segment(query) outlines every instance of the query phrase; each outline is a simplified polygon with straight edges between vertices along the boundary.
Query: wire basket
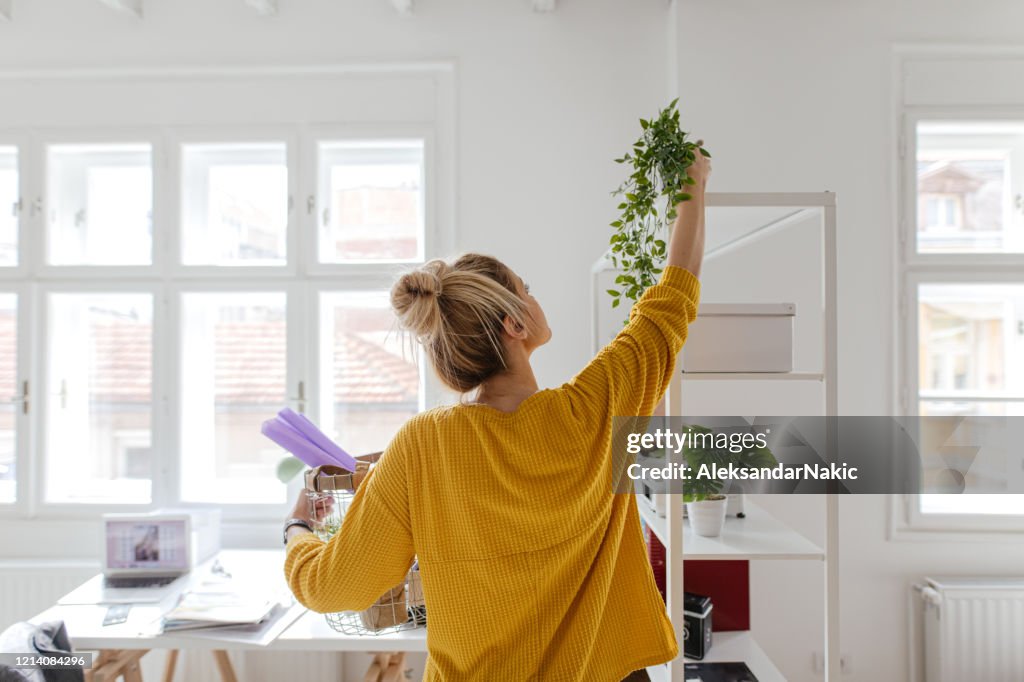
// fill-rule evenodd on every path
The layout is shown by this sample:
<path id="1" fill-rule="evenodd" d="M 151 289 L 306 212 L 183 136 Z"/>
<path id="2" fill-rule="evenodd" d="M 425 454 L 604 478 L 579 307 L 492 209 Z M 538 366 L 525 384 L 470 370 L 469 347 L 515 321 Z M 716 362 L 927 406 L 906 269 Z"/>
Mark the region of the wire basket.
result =
<path id="1" fill-rule="evenodd" d="M 356 635 L 381 635 L 426 626 L 426 611 L 418 565 L 414 563 L 403 582 L 385 593 L 368 609 L 357 612 L 352 611 L 324 614 L 328 624 L 336 631 Z M 356 472 L 325 465 L 308 470 L 305 475 L 306 488 L 316 535 L 326 542 L 338 531 L 356 490 L 368 472 L 371 464 L 379 458 L 379 453 L 358 458 Z"/>

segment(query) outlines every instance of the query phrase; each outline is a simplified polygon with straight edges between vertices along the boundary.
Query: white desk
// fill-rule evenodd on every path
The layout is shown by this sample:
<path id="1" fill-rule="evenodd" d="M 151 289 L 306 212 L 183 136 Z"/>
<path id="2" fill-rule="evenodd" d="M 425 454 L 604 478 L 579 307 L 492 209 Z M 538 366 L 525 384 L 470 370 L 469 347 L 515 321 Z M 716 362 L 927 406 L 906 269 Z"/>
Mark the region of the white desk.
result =
<path id="1" fill-rule="evenodd" d="M 386 652 L 375 661 L 382 671 L 400 666 L 401 652 L 426 652 L 426 628 L 376 636 L 348 635 L 332 630 L 322 614 L 307 611 L 298 604 L 288 616 L 288 626 L 267 644 L 256 642 L 256 638 L 236 637 L 228 633 L 200 632 L 156 633 L 153 625 L 172 601 L 166 600 L 162 605 L 133 605 L 125 624 L 102 626 L 108 605 L 56 605 L 32 618 L 33 623 L 62 620 L 76 649 L 108 652 L 107 662 L 115 660 L 109 654 L 117 653 L 122 657 L 104 674 L 94 668 L 96 682 L 111 680 L 123 674 L 127 682 L 142 681 L 137 664 L 139 658 L 151 649 L 172 649 L 164 679 L 169 680 L 173 675 L 177 650 L 206 650 L 214 653 L 223 682 L 234 682 L 236 678 L 225 652 L 229 650 L 334 651 Z M 216 557 L 233 579 L 246 582 L 253 581 L 269 589 L 280 589 L 284 584 L 284 550 L 225 550 Z M 209 561 L 191 573 L 182 586 L 183 591 L 207 579 L 213 562 Z"/>
<path id="2" fill-rule="evenodd" d="M 337 632 L 328 625 L 323 614 L 307 611 L 271 644 L 266 648 L 277 650 L 309 651 L 410 652 L 427 652 L 426 628 L 422 627 L 383 635 L 354 635 Z"/>

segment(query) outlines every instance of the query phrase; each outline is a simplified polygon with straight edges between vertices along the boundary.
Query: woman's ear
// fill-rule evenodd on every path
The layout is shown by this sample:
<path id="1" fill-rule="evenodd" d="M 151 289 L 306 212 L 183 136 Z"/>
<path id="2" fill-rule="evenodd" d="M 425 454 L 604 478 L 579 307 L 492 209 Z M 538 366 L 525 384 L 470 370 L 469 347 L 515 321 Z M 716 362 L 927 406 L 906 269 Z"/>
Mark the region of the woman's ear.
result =
<path id="1" fill-rule="evenodd" d="M 504 330 L 506 334 L 515 339 L 524 340 L 528 337 L 528 333 L 524 325 L 517 322 L 507 314 L 503 319 Z"/>

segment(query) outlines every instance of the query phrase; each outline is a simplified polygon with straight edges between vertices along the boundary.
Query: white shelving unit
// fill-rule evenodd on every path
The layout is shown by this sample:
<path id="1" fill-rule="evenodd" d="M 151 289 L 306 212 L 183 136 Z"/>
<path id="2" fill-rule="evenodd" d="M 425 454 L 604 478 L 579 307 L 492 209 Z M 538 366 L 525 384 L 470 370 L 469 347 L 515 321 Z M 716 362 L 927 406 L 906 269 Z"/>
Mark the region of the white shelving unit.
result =
<path id="1" fill-rule="evenodd" d="M 666 502 L 666 517 L 659 517 L 645 500 L 638 498 L 638 508 L 646 524 L 666 547 L 666 599 L 669 618 L 676 626 L 679 650 L 683 652 L 684 555 L 687 560 L 750 560 L 821 561 L 825 575 L 825 610 L 824 617 L 826 682 L 840 681 L 838 546 L 838 495 L 824 495 L 826 537 L 825 548 L 819 547 L 748 500 L 746 519 L 729 518 L 720 538 L 704 538 L 691 533 L 684 521 L 682 495 L 669 493 Z M 836 202 L 834 193 L 708 193 L 706 206 L 766 210 L 753 224 L 740 225 L 704 253 L 706 262 L 815 217 L 820 220 L 821 237 L 823 324 L 823 366 L 821 372 L 761 373 L 685 373 L 677 371 L 667 392 L 665 406 L 666 415 L 681 414 L 683 383 L 693 381 L 776 382 L 816 382 L 823 385 L 825 415 L 838 414 L 836 288 Z M 783 682 L 785 678 L 748 632 L 715 633 L 708 661 L 744 661 L 760 682 Z M 592 267 L 592 336 L 596 347 L 605 343 L 599 324 L 600 306 L 608 306 L 599 277 L 614 270 L 605 256 Z M 655 682 L 686 682 L 682 658 L 648 670 Z M 709 224 L 709 239 L 713 238 L 714 224 Z M 774 413 L 769 403 L 763 413 Z"/>

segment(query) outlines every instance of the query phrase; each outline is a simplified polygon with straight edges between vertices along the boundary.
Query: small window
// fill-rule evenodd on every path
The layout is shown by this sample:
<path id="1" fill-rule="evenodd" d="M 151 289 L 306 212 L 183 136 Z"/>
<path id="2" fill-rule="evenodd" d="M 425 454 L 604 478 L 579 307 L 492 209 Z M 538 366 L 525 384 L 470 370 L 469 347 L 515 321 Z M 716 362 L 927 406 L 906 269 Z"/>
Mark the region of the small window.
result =
<path id="1" fill-rule="evenodd" d="M 1024 284 L 976 283 L 927 283 L 918 285 L 919 389 L 919 414 L 927 416 L 955 415 L 987 417 L 1024 416 L 1024 339 Z M 926 515 L 1024 515 L 1024 496 L 1004 494 L 980 495 L 949 495 L 928 494 L 917 496 L 920 513 Z M 1005 481 L 1006 472 L 989 472 L 972 467 L 970 475 L 978 477 L 993 476 L 990 481 L 980 480 L 975 483 L 994 486 Z"/>
<path id="2" fill-rule="evenodd" d="M 289 207 L 287 149 L 284 143 L 257 144 L 189 144 L 182 147 L 182 258 L 186 265 L 236 266 L 241 265 L 284 265 L 287 257 L 287 235 Z"/>
<path id="3" fill-rule="evenodd" d="M 132 431 L 137 447 L 151 448 L 152 388 L 153 299 L 150 294 L 54 293 L 48 299 L 49 346 L 47 356 L 46 501 L 61 503 L 150 503 L 153 471 L 149 465 L 145 471 L 126 463 L 120 433 Z"/>
<path id="4" fill-rule="evenodd" d="M 1015 158 L 1024 147 L 1024 124 L 990 122 L 920 122 L 917 128 L 917 248 L 919 253 L 1024 253 L 1024 176 L 1018 178 L 1016 169 L 1024 168 L 1024 159 Z"/>
<path id="5" fill-rule="evenodd" d="M 401 335 L 397 334 L 387 292 L 323 292 L 320 299 L 321 407 L 321 423 L 326 433 L 355 453 L 362 454 L 382 450 L 405 421 L 420 411 L 420 365 L 411 344 L 403 344 Z"/>
<path id="6" fill-rule="evenodd" d="M 206 293 L 183 293 L 181 339 L 181 409 L 182 499 L 189 501 L 237 503 L 279 504 L 285 501 L 286 488 L 275 478 L 276 467 L 284 453 L 261 434 L 260 426 L 286 403 L 287 359 L 286 298 L 285 292 L 252 292 Z"/>
<path id="7" fill-rule="evenodd" d="M 18 159 L 18 152 L 16 147 L 0 146 L 0 267 L 14 266 L 18 264 L 18 227 L 21 210 Z"/>
<path id="8" fill-rule="evenodd" d="M 51 145 L 48 149 L 47 215 L 47 261 L 53 265 L 147 265 L 152 263 L 152 152 L 149 144 L 92 145 Z"/>
<path id="9" fill-rule="evenodd" d="M 17 400 L 20 394 L 17 379 L 17 301 L 15 294 L 0 293 L 0 504 L 13 503 L 16 497 L 16 455 L 17 433 L 16 423 L 19 407 Z"/>
<path id="10" fill-rule="evenodd" d="M 321 142 L 318 147 L 319 169 L 319 261 L 324 263 L 385 262 L 408 262 L 422 260 L 424 247 L 424 146 L 422 141 L 397 141 L 393 142 Z"/>
<path id="11" fill-rule="evenodd" d="M 936 413 L 935 402 L 949 404 L 959 398 L 964 407 L 973 401 L 990 401 L 994 409 L 1001 410 L 1004 402 L 1024 394 L 1024 285 L 987 283 L 925 283 L 918 286 L 918 321 L 920 394 L 922 413 Z M 976 403 L 974 409 L 987 409 Z"/>

